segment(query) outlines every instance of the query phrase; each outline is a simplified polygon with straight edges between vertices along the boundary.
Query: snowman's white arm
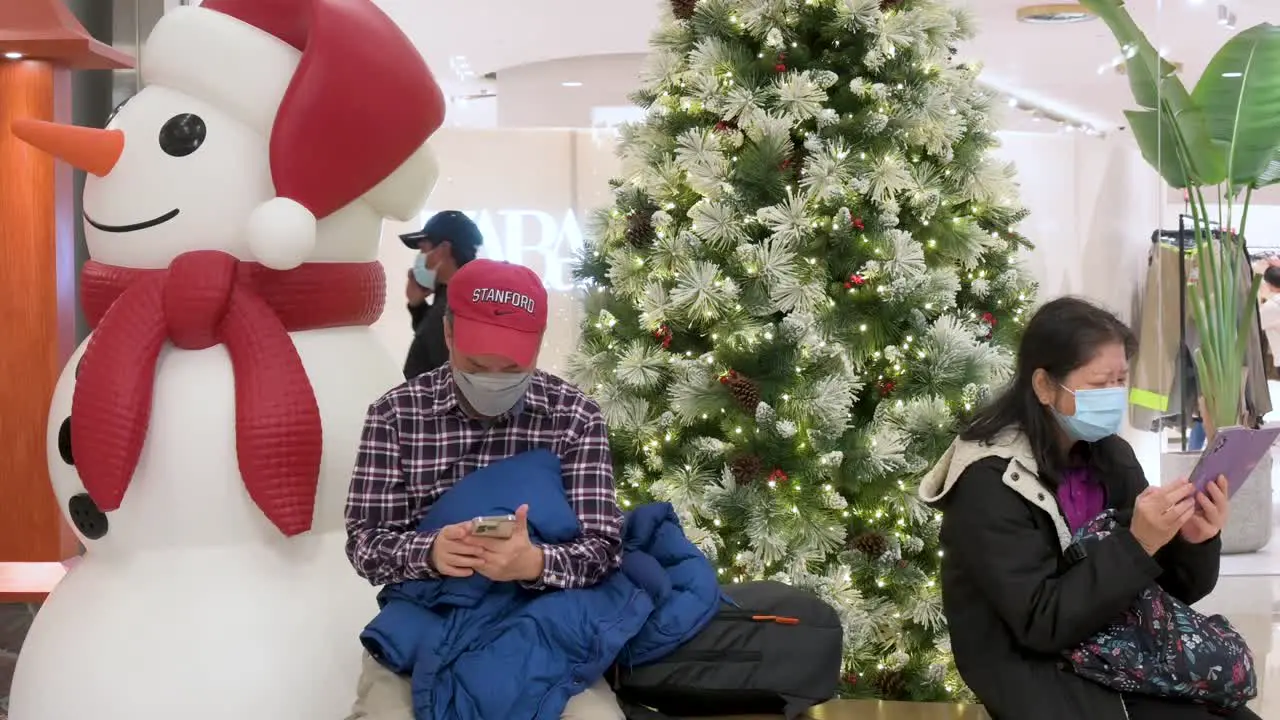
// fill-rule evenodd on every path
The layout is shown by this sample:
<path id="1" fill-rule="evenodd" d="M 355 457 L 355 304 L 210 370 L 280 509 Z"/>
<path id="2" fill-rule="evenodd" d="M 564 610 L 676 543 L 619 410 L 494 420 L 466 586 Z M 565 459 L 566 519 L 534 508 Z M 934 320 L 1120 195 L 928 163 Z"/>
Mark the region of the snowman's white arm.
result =
<path id="1" fill-rule="evenodd" d="M 416 579 L 434 579 L 439 577 L 429 563 L 436 533 L 420 533 L 415 529 L 418 523 L 400 461 L 400 443 L 394 423 L 372 408 L 366 418 L 346 505 L 347 555 L 356 572 L 376 586 Z"/>

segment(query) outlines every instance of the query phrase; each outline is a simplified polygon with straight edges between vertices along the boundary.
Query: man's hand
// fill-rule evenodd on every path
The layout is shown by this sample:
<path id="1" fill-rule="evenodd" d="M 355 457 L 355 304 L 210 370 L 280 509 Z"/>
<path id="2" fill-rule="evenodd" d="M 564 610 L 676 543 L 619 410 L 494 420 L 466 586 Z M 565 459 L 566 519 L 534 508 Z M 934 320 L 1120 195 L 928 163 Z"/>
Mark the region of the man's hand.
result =
<path id="1" fill-rule="evenodd" d="M 431 557 L 432 565 L 442 577 L 470 577 L 481 564 L 480 549 L 466 542 L 471 533 L 471 522 L 465 522 L 444 527 L 438 533 L 432 549 Z"/>
<path id="2" fill-rule="evenodd" d="M 1229 516 L 1228 482 L 1224 476 L 1219 476 L 1217 480 L 1207 485 L 1204 492 L 1195 497 L 1199 509 L 1180 530 L 1181 537 L 1191 544 L 1200 544 L 1211 540 L 1221 532 Z"/>
<path id="3" fill-rule="evenodd" d="M 516 512 L 515 527 L 512 536 L 506 539 L 486 538 L 468 534 L 464 541 L 468 548 L 477 552 L 479 561 L 474 567 L 476 572 L 491 580 L 498 582 L 518 581 L 533 582 L 542 576 L 544 559 L 542 550 L 532 544 L 529 536 L 527 521 L 528 505 L 521 505 Z"/>
<path id="4" fill-rule="evenodd" d="M 424 288 L 418 284 L 414 277 L 412 270 L 409 270 L 406 291 L 406 299 L 408 304 L 415 307 L 424 303 L 433 293 L 433 289 L 429 288 Z"/>

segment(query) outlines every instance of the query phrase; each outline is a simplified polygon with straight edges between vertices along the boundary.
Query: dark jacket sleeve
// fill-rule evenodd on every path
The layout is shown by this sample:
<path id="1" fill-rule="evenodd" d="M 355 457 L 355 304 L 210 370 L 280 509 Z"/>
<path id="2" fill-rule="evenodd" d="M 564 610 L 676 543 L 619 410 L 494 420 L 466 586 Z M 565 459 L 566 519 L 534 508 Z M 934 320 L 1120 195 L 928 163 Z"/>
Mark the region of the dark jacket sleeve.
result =
<path id="1" fill-rule="evenodd" d="M 1176 598 L 1189 605 L 1198 602 L 1210 594 L 1216 586 L 1219 577 L 1221 546 L 1220 536 L 1201 544 L 1191 544 L 1175 534 L 1174 539 L 1158 552 L 1155 557 L 1163 571 L 1158 580 L 1159 585 Z M 1132 512 L 1137 496 L 1149 486 L 1130 444 L 1116 437 L 1113 443 L 1118 470 L 1125 474 L 1129 494 L 1123 501 L 1122 511 Z"/>
<path id="2" fill-rule="evenodd" d="M 420 324 L 430 309 L 430 305 L 425 302 L 414 305 L 407 306 L 411 321 L 411 327 L 416 333 Z"/>
<path id="3" fill-rule="evenodd" d="M 990 457 L 967 468 L 951 490 L 943 506 L 942 545 L 951 562 L 957 563 L 983 593 L 1022 646 L 1037 653 L 1054 654 L 1073 648 L 1115 620 L 1160 573 L 1161 569 L 1125 528 L 1090 546 L 1089 554 L 1070 566 L 1061 563 L 1061 549 L 1034 520 L 1040 511 L 1003 484 L 1002 477 L 1008 461 Z"/>
<path id="4" fill-rule="evenodd" d="M 405 379 L 408 380 L 441 367 L 449 361 L 449 354 L 444 338 L 442 311 L 432 312 L 429 309 L 417 326 L 415 334 L 407 355 L 404 370 Z"/>
<path id="5" fill-rule="evenodd" d="M 422 374 L 440 367 L 444 363 L 439 361 L 437 354 L 432 346 L 431 333 L 420 331 L 415 334 L 407 355 L 404 370 L 404 376 L 406 380 L 410 380 Z"/>

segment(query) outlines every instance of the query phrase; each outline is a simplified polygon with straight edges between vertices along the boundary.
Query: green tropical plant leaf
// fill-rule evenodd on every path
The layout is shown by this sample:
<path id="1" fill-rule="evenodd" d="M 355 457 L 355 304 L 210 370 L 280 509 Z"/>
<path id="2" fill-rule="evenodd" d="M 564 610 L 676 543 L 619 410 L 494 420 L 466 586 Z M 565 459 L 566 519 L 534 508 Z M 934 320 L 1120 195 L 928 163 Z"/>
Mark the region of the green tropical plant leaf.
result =
<path id="1" fill-rule="evenodd" d="M 1280 27 L 1265 23 L 1247 29 L 1231 38 L 1212 59 L 1194 90 L 1192 99 L 1203 110 L 1210 137 L 1227 146 L 1226 164 L 1227 180 L 1235 191 L 1256 183 L 1273 158 L 1280 143 L 1280 55 Z"/>
<path id="2" fill-rule="evenodd" d="M 1127 75 L 1135 101 L 1141 107 L 1147 109 L 1167 109 L 1175 116 L 1191 107 L 1192 101 L 1189 93 L 1176 73 L 1176 68 L 1159 54 L 1125 8 L 1125 0 L 1080 0 L 1080 4 L 1103 21 L 1112 32 L 1126 58 Z"/>
<path id="3" fill-rule="evenodd" d="M 1277 149 L 1259 175 L 1252 187 L 1259 188 L 1269 186 L 1280 182 L 1280 149 Z"/>
<path id="4" fill-rule="evenodd" d="M 1191 108 L 1180 115 L 1174 123 L 1158 110 L 1125 111 L 1125 115 L 1144 159 L 1174 188 L 1183 189 L 1193 185 L 1216 185 L 1225 179 L 1225 144 L 1210 139 L 1204 115 L 1198 108 Z M 1185 163 L 1181 153 L 1187 155 Z"/>
<path id="5" fill-rule="evenodd" d="M 1174 189 L 1184 189 L 1188 187 L 1188 178 L 1182 162 L 1176 151 L 1173 126 L 1156 110 L 1131 110 L 1124 113 L 1143 157 L 1160 175 Z"/>
<path id="6" fill-rule="evenodd" d="M 1203 188 L 1227 184 L 1228 197 L 1234 197 L 1241 189 L 1280 182 L 1280 121 L 1280 89 L 1272 89 L 1270 77 L 1280 74 L 1280 29 L 1261 25 L 1234 38 L 1218 53 L 1194 94 L 1188 92 L 1168 62 L 1161 58 L 1125 8 L 1125 0 L 1080 0 L 1082 5 L 1107 23 L 1125 55 L 1132 95 L 1143 109 L 1125 113 L 1145 160 L 1174 188 L 1189 189 L 1196 240 L 1197 279 L 1188 286 L 1188 304 L 1201 340 L 1193 354 L 1207 415 L 1219 429 L 1242 421 L 1244 373 L 1255 308 L 1248 284 L 1241 239 L 1210 234 Z"/>

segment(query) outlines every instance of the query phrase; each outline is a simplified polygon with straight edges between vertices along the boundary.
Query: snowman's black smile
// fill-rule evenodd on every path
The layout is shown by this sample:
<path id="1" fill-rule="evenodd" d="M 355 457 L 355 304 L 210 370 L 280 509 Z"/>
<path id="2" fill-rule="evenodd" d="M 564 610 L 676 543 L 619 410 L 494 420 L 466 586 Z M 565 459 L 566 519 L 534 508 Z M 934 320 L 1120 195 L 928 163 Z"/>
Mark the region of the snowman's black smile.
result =
<path id="1" fill-rule="evenodd" d="M 154 219 L 127 225 L 106 225 L 98 223 L 86 214 L 84 216 L 86 221 L 94 228 L 104 232 L 115 233 L 125 233 L 142 230 L 154 227 L 169 221 L 179 215 L 179 209 L 175 209 Z"/>

